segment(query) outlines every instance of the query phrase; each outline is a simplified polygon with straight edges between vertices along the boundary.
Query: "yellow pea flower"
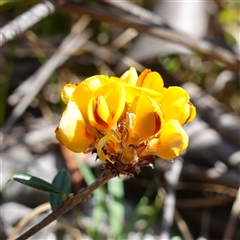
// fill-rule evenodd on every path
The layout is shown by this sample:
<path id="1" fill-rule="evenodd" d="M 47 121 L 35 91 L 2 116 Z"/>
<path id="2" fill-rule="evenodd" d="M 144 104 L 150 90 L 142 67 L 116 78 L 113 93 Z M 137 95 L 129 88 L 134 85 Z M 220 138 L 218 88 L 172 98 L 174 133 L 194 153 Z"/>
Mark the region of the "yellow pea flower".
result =
<path id="1" fill-rule="evenodd" d="M 92 96 L 89 103 L 88 108 L 88 119 L 92 127 L 94 127 L 99 130 L 104 132 L 109 130 L 111 126 L 115 126 L 118 120 L 122 114 L 125 107 L 125 94 L 124 87 L 120 83 L 116 82 L 110 82 L 105 84 L 104 84 L 97 89 Z"/>
<path id="2" fill-rule="evenodd" d="M 162 130 L 159 138 L 155 138 L 149 141 L 147 148 L 140 154 L 145 155 L 155 155 L 166 160 L 172 160 L 178 156 L 187 148 L 188 144 L 188 136 L 180 124 L 177 120 L 169 120 L 165 125 Z"/>
<path id="3" fill-rule="evenodd" d="M 195 108 L 189 100 L 190 98 L 188 94 L 183 88 L 179 87 L 168 87 L 164 93 L 161 103 L 161 108 L 163 115 L 163 117 L 166 122 L 172 119 L 178 120 L 181 125 L 183 125 L 188 122 L 190 122 L 195 118 L 196 114 L 196 110 Z"/>
<path id="4" fill-rule="evenodd" d="M 135 142 L 139 142 L 143 140 L 146 140 L 160 131 L 162 122 L 162 114 L 160 109 L 156 102 L 154 101 L 150 98 L 144 95 L 140 95 L 142 96 L 135 97 L 135 98 L 131 106 L 130 110 L 134 117 L 132 117 L 129 129 L 131 139 L 129 141 L 134 143 Z"/>
<path id="5" fill-rule="evenodd" d="M 188 147 L 188 137 L 182 126 L 186 123 L 191 121 L 195 118 L 196 112 L 195 108 L 191 103 L 188 93 L 180 87 L 173 87 L 165 88 L 164 83 L 160 75 L 156 72 L 146 69 L 138 76 L 136 69 L 132 67 L 119 78 L 114 76 L 110 77 L 103 75 L 97 75 L 86 79 L 79 84 L 74 84 L 70 83 L 65 85 L 61 93 L 62 101 L 68 105 L 62 115 L 59 125 L 55 131 L 57 140 L 73 151 L 78 152 L 83 152 L 90 147 L 97 152 L 99 159 L 109 168 L 120 173 L 133 175 L 140 167 L 154 164 L 154 155 L 167 160 L 172 160 L 181 154 Z"/>
<path id="6" fill-rule="evenodd" d="M 87 130 L 85 121 L 75 101 L 70 99 L 65 110 L 62 115 L 59 125 L 55 131 L 57 140 L 66 146 L 66 147 L 75 152 L 82 152 L 84 151 L 90 146 L 94 139 L 94 136 L 90 133 Z"/>
<path id="7" fill-rule="evenodd" d="M 73 92 L 71 96 L 74 100 L 78 106 L 84 118 L 87 119 L 87 116 L 88 106 L 91 98 L 96 89 L 98 89 L 103 84 L 111 81 L 108 76 L 102 75 L 97 75 L 86 79 L 79 84 Z"/>

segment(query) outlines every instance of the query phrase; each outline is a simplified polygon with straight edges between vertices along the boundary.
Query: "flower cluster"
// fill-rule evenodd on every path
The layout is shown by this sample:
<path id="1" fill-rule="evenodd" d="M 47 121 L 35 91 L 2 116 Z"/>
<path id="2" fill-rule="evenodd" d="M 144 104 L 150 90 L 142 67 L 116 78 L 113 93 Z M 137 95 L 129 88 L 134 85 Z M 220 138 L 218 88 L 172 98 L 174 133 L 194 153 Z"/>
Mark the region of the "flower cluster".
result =
<path id="1" fill-rule="evenodd" d="M 188 93 L 180 87 L 173 87 L 165 88 L 161 76 L 156 72 L 146 69 L 138 76 L 136 69 L 132 67 L 120 77 L 110 77 L 103 75 L 97 75 L 86 79 L 79 84 L 68 83 L 64 86 L 61 95 L 63 102 L 67 105 L 56 131 L 56 139 L 74 152 L 97 152 L 99 159 L 109 167 L 115 169 L 119 172 L 132 174 L 141 166 L 149 165 L 154 163 L 154 155 L 167 160 L 172 160 L 183 152 L 188 147 L 188 137 L 182 126 L 188 122 L 192 121 L 196 114 L 195 107 L 190 103 Z"/>

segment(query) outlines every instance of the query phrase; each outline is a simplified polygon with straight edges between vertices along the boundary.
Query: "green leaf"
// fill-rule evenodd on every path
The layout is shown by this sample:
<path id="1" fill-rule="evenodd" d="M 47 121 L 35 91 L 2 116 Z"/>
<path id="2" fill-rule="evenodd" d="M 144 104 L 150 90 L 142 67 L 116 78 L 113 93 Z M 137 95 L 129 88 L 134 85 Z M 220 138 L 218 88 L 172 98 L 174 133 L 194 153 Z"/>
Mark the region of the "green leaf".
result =
<path id="1" fill-rule="evenodd" d="M 149 204 L 149 199 L 151 195 L 155 192 L 156 188 L 156 183 L 155 178 L 153 178 L 150 183 L 149 183 L 145 193 L 140 200 L 133 213 L 127 223 L 124 227 L 121 236 L 117 239 L 126 239 L 127 235 L 135 228 L 135 223 L 140 219 L 145 219 L 146 209 L 143 208 L 151 204 Z M 150 212 L 153 213 L 153 211 Z"/>
<path id="2" fill-rule="evenodd" d="M 83 177 L 87 184 L 88 185 L 92 184 L 96 179 L 92 172 L 86 164 L 82 162 L 80 162 L 78 166 L 80 171 L 81 171 L 81 173 Z M 104 191 L 102 187 L 101 187 L 97 189 L 93 192 L 93 195 L 100 201 L 105 201 L 105 195 Z"/>
<path id="3" fill-rule="evenodd" d="M 27 186 L 37 189 L 41 191 L 58 194 L 62 196 L 63 200 L 66 200 L 67 196 L 64 192 L 48 182 L 44 180 L 28 174 L 24 173 L 16 173 L 12 175 L 11 176 L 8 181 L 9 181 L 13 180 L 21 183 Z"/>
<path id="4" fill-rule="evenodd" d="M 52 182 L 53 183 L 51 184 L 59 189 L 61 189 L 67 196 L 70 192 L 71 185 L 70 174 L 65 170 L 60 170 L 55 177 Z M 55 211 L 61 205 L 63 201 L 62 197 L 56 194 L 52 193 L 50 193 L 50 197 L 49 200 L 51 205 L 52 211 Z"/>
<path id="5" fill-rule="evenodd" d="M 121 232 L 123 228 L 124 218 L 124 209 L 123 202 L 124 192 L 123 181 L 119 178 L 114 178 L 108 181 L 108 190 L 112 197 L 111 202 L 109 205 L 109 221 L 111 228 L 113 232 L 113 239 L 119 239 Z"/>
<path id="6" fill-rule="evenodd" d="M 92 212 L 92 216 L 93 220 L 91 232 L 89 232 L 89 233 L 93 239 L 99 239 L 99 232 L 100 234 L 99 227 L 100 223 L 101 225 L 102 219 L 103 217 L 106 212 L 107 209 L 105 201 L 105 193 L 102 186 L 93 192 L 93 194 L 95 198 L 95 203 Z M 78 166 L 84 179 L 88 185 L 92 184 L 96 179 L 92 172 L 89 168 L 85 163 L 81 161 Z"/>

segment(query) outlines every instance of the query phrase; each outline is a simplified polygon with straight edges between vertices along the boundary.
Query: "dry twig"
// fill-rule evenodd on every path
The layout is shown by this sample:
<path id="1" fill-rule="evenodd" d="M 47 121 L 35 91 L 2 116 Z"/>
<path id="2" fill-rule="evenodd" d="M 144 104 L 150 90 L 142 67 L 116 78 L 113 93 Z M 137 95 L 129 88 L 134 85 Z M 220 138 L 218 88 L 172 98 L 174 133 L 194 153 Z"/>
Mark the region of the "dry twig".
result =
<path id="1" fill-rule="evenodd" d="M 69 196 L 69 198 L 55 211 L 50 214 L 39 223 L 34 226 L 18 237 L 17 236 L 16 240 L 24 240 L 28 238 L 33 235 L 52 222 L 70 210 L 75 206 L 81 202 L 83 202 L 88 199 L 92 192 L 106 183 L 107 181 L 116 176 L 116 174 L 109 170 L 105 170 L 99 178 L 93 183 L 89 186 L 81 190 L 74 196 Z"/>
<path id="2" fill-rule="evenodd" d="M 130 21 L 127 17 L 123 17 L 115 11 L 114 13 L 107 9 L 100 6 L 96 7 L 88 6 L 80 4 L 66 3 L 62 3 L 64 4 L 58 5 L 58 9 L 67 12 L 78 14 L 87 14 L 94 19 L 101 21 L 105 21 L 123 28 L 133 28 L 142 33 L 145 33 L 158 38 L 177 43 L 181 44 L 185 46 L 194 51 L 202 53 L 212 58 L 219 60 L 228 66 L 229 68 L 238 69 L 240 68 L 240 62 L 239 58 L 229 51 L 221 47 L 215 45 L 209 42 L 186 35 L 187 34 L 180 33 L 171 29 L 161 28 L 157 27 L 153 27 L 149 24 L 144 24 L 139 23 L 139 19 L 136 19 L 136 21 Z"/>
<path id="3" fill-rule="evenodd" d="M 73 53 L 81 47 L 87 40 L 90 34 L 85 34 L 81 33 L 82 31 L 90 21 L 90 18 L 85 15 L 85 16 L 78 21 L 73 27 L 71 32 L 63 41 L 59 49 L 59 51 L 52 55 L 52 57 L 43 65 L 27 80 L 30 83 L 21 91 L 25 94 L 12 111 L 3 128 L 5 132 L 8 132 L 19 117 L 21 117 L 24 112 L 41 89 L 46 83 L 54 71 L 56 69 L 64 63 L 71 55 Z M 84 23 L 82 27 L 83 21 Z"/>
<path id="4" fill-rule="evenodd" d="M 167 27 L 168 26 L 167 22 L 166 24 L 161 17 L 148 10 L 137 5 L 131 2 L 127 1 L 116 1 L 106 0 L 102 0 L 102 2 L 109 4 L 109 5 L 128 13 L 139 18 L 144 21 L 152 24 L 158 26 L 163 26 Z"/>
<path id="5" fill-rule="evenodd" d="M 44 1 L 42 2 L 37 4 L 27 11 L 10 22 L 0 29 L 0 46 L 2 46 L 7 42 L 13 39 L 18 36 L 37 23 L 51 14 L 55 11 L 55 6 L 49 1 Z"/>

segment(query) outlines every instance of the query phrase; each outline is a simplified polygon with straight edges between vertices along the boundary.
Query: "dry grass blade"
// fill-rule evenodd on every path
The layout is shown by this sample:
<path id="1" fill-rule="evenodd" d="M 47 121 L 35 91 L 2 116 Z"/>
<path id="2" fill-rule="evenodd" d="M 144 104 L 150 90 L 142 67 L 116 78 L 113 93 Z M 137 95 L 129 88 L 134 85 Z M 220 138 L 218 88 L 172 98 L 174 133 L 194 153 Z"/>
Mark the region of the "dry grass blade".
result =
<path id="1" fill-rule="evenodd" d="M 176 206 L 179 208 L 187 208 L 185 209 L 194 208 L 213 207 L 215 207 L 219 205 L 222 205 L 226 203 L 226 201 L 222 199 L 206 199 L 201 198 L 197 199 L 183 200 L 178 200 Z"/>
<path id="2" fill-rule="evenodd" d="M 184 238 L 185 239 L 189 240 L 193 240 L 194 239 L 186 223 L 183 219 L 180 214 L 176 209 L 175 211 L 175 220 L 178 226 L 178 227 L 182 234 Z"/>
<path id="3" fill-rule="evenodd" d="M 109 48 L 102 46 L 100 46 L 92 42 L 88 41 L 82 47 L 83 50 L 89 52 L 90 52 L 94 55 L 102 59 L 108 63 L 112 63 L 112 59 L 116 60 L 116 59 L 121 61 L 128 66 L 130 66 L 135 67 L 137 71 L 142 71 L 146 68 L 143 65 L 136 61 L 131 58 L 128 57 L 115 50 L 115 48 Z"/>
<path id="4" fill-rule="evenodd" d="M 167 192 L 166 196 L 164 200 L 163 213 L 161 224 L 161 228 L 160 232 L 159 239 L 166 240 L 164 239 L 169 239 L 170 235 L 170 229 L 173 223 L 174 214 L 175 210 L 176 197 L 175 192 L 175 188 L 178 182 L 179 177 L 181 173 L 183 162 L 182 158 L 177 158 L 173 163 L 170 169 L 171 170 L 166 171 L 165 176 L 167 183 Z"/>
<path id="5" fill-rule="evenodd" d="M 28 215 L 21 219 L 21 220 L 14 229 L 12 233 L 9 236 L 7 240 L 13 240 L 17 233 L 21 231 L 28 222 L 36 216 L 42 213 L 51 209 L 50 203 L 48 202 L 46 203 L 45 203 L 32 210 Z"/>
<path id="6" fill-rule="evenodd" d="M 74 239 L 80 240 L 83 239 L 81 233 L 80 234 L 79 230 L 64 222 L 65 223 L 57 222 L 56 228 L 60 230 L 64 230 L 64 231 L 69 233 L 73 238 Z"/>
<path id="7" fill-rule="evenodd" d="M 234 232 L 235 226 L 236 228 L 237 218 L 239 218 L 240 216 L 240 187 L 239 189 L 236 198 L 231 211 L 230 218 L 227 225 L 224 236 L 223 235 L 223 240 L 228 239 L 232 239 L 232 237 Z"/>
<path id="8" fill-rule="evenodd" d="M 115 48 L 115 50 L 119 49 L 120 48 L 137 36 L 138 36 L 138 32 L 134 29 L 130 28 L 128 29 L 127 29 L 115 39 L 114 40 L 111 45 Z"/>
<path id="9" fill-rule="evenodd" d="M 152 12 L 137 5 L 131 2 L 127 1 L 120 1 L 102 0 L 102 2 L 104 2 L 123 11 L 131 14 L 145 21 L 158 26 L 168 26 L 163 20 L 162 18 Z"/>
<path id="10" fill-rule="evenodd" d="M 90 18 L 84 15 L 73 27 L 71 32 L 63 41 L 59 49 L 59 52 L 56 52 L 45 64 L 40 67 L 36 73 L 27 80 L 32 82 L 32 84 L 28 85 L 24 92 L 26 93 L 24 96 L 15 107 L 12 112 L 5 124 L 3 128 L 5 132 L 8 132 L 19 117 L 21 117 L 24 112 L 31 102 L 41 89 L 44 86 L 55 69 L 60 66 L 71 56 L 68 52 L 73 52 L 78 50 L 87 40 L 90 34 L 82 33 L 82 23 L 85 28 L 90 21 Z"/>

